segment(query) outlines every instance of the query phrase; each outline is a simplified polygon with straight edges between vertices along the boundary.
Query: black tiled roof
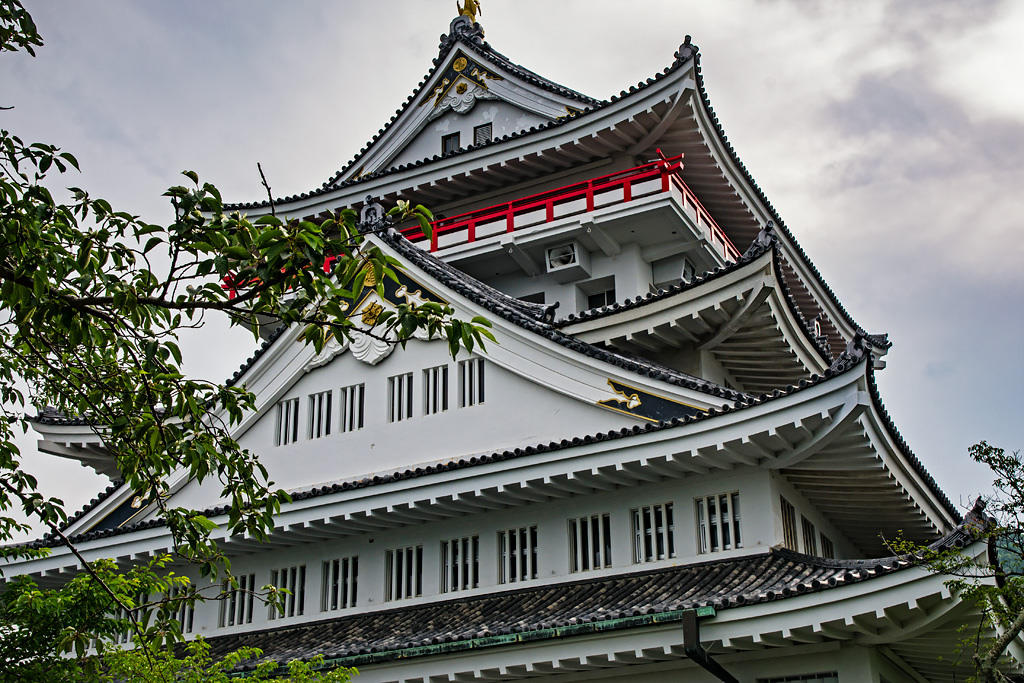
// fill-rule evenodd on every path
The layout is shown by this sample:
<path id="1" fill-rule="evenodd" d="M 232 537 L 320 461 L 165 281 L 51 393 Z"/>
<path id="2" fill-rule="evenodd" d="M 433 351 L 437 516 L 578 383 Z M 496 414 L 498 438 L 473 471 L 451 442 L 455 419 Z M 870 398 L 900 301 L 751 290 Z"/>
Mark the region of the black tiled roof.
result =
<path id="1" fill-rule="evenodd" d="M 914 565 L 911 556 L 861 560 L 828 560 L 774 547 L 769 552 L 708 562 L 434 602 L 427 604 L 344 616 L 311 624 L 210 638 L 212 655 L 221 656 L 240 647 L 260 647 L 266 659 L 285 661 L 321 654 L 334 665 L 359 665 L 398 658 L 462 651 L 485 647 L 677 621 L 682 610 L 712 606 L 716 611 L 769 602 L 809 593 L 818 593 L 888 575 Z M 964 528 L 958 528 L 935 547 L 964 547 L 972 538 Z"/>
<path id="2" fill-rule="evenodd" d="M 555 327 L 562 328 L 584 321 L 608 316 L 623 311 L 637 308 L 666 299 L 679 293 L 690 290 L 733 272 L 754 261 L 771 250 L 773 257 L 773 266 L 788 308 L 800 324 L 800 329 L 825 361 L 831 363 L 834 357 L 814 334 L 811 327 L 793 299 L 791 290 L 782 274 L 778 241 L 773 227 L 770 223 L 752 243 L 740 258 L 735 261 L 696 276 L 689 281 L 679 283 L 647 295 L 570 315 L 555 322 Z M 869 339 L 876 339 L 879 335 L 871 335 Z"/>
<path id="3" fill-rule="evenodd" d="M 513 62 L 501 53 L 493 49 L 487 41 L 483 40 L 479 25 L 469 26 L 468 22 L 461 22 L 457 19 L 452 24 L 451 33 L 441 36 L 438 57 L 434 58 L 432 67 L 392 117 L 351 160 L 319 188 L 315 190 L 274 200 L 278 204 L 321 194 L 340 187 L 346 187 L 362 181 L 396 172 L 513 138 L 561 123 L 577 113 L 558 119 L 520 133 L 513 133 L 482 144 L 472 145 L 446 155 L 438 155 L 412 163 L 380 170 L 343 182 L 339 182 L 343 175 L 355 166 L 421 94 L 428 83 L 445 60 L 448 53 L 460 42 L 478 56 L 527 82 L 548 91 L 576 101 L 581 105 L 581 113 L 608 103 L 595 99 L 549 80 L 522 66 Z M 270 206 L 270 200 L 261 200 L 256 202 L 245 202 L 224 205 L 226 209 L 238 209 Z"/>
<path id="4" fill-rule="evenodd" d="M 521 327 L 572 350 L 647 377 L 735 402 L 747 399 L 748 395 L 650 361 L 641 357 L 629 356 L 584 342 L 562 332 L 548 320 L 550 308 L 517 300 L 473 278 L 416 246 L 395 229 L 380 232 L 379 236 L 400 254 L 408 263 L 412 263 L 449 288 L 469 298 L 486 309 Z"/>
<path id="5" fill-rule="evenodd" d="M 730 157 L 771 215 L 775 223 L 787 238 L 846 322 L 855 329 L 861 329 L 826 282 L 740 158 L 730 142 L 710 102 L 705 86 L 701 66 L 699 49 L 686 35 L 684 42 L 675 53 L 673 63 L 653 76 L 604 101 L 593 100 L 580 113 L 551 121 L 523 132 L 497 138 L 485 144 L 492 145 L 554 127 L 588 114 L 639 92 L 693 60 L 699 96 L 713 123 L 715 131 Z M 363 176 L 339 183 L 341 176 L 358 161 L 369 148 L 398 117 L 418 95 L 441 61 L 440 56 L 435 62 L 435 68 L 430 71 L 404 105 L 355 158 L 318 189 L 274 201 L 281 203 L 323 194 L 332 189 L 353 185 L 363 181 L 388 175 L 434 162 L 444 158 L 438 155 L 412 163 L 373 172 Z M 230 204 L 225 207 L 233 209 L 266 207 L 270 205 L 269 199 L 256 202 Z M 504 63 L 512 64 L 502 55 L 492 50 L 485 42 L 487 52 Z M 480 146 L 471 146 L 447 155 L 448 156 L 469 152 Z M 449 36 L 442 36 L 442 57 L 446 46 Z M 467 40 L 464 44 L 472 44 L 475 51 L 483 55 L 472 40 Z"/>

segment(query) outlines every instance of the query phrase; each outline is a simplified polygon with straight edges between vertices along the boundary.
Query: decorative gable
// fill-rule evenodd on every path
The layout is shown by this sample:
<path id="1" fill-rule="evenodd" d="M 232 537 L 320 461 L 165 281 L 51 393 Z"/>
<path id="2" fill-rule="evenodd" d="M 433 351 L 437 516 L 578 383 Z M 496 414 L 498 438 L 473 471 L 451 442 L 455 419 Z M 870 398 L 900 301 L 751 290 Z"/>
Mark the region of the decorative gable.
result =
<path id="1" fill-rule="evenodd" d="M 440 57 L 436 59 L 434 68 L 396 116 L 334 182 L 342 182 L 370 173 L 443 155 L 471 145 L 477 146 L 508 135 L 517 134 L 553 120 L 581 111 L 597 101 L 544 79 L 511 62 L 484 42 L 482 28 L 464 15 L 453 20 L 449 35 L 443 37 Z M 479 107 L 480 102 L 486 102 L 491 106 Z"/>

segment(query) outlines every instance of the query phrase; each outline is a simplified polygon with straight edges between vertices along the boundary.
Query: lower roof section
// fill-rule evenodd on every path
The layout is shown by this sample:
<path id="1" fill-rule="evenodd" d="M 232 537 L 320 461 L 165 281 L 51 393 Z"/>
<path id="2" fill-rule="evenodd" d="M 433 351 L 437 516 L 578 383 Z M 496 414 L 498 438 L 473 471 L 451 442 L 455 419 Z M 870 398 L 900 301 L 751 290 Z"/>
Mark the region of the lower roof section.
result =
<path id="1" fill-rule="evenodd" d="M 752 631 L 736 625 L 747 611 L 755 622 L 766 607 L 775 614 L 820 610 L 834 603 L 838 614 L 805 614 L 809 627 L 824 631 L 823 622 L 829 620 L 830 636 L 843 639 L 843 624 L 855 615 L 845 613 L 855 600 L 869 595 L 872 615 L 905 606 L 907 613 L 900 621 L 921 627 L 933 615 L 947 610 L 933 609 L 952 598 L 940 581 L 902 557 L 866 560 L 826 560 L 775 548 L 766 552 L 722 560 L 487 594 L 461 599 L 457 596 L 430 604 L 353 614 L 308 624 L 213 638 L 209 640 L 215 658 L 243 646 L 261 648 L 266 659 L 286 661 L 324 655 L 329 665 L 364 667 L 391 662 L 485 652 L 497 648 L 521 648 L 579 636 L 627 634 L 631 630 L 670 626 L 677 630 L 683 610 L 694 609 L 711 624 L 723 619 L 726 630 L 715 639 L 729 651 L 749 649 Z M 961 546 L 970 538 L 961 526 L 936 546 Z M 755 647 L 786 646 L 785 635 L 780 642 L 759 641 Z M 784 602 L 775 608 L 767 603 Z"/>

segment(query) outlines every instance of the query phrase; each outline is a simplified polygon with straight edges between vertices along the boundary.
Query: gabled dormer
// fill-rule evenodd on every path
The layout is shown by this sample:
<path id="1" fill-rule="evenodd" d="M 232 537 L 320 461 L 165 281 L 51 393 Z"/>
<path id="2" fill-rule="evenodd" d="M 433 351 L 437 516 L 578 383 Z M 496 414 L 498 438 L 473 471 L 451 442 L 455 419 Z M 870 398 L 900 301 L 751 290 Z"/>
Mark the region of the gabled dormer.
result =
<path id="1" fill-rule="evenodd" d="M 596 100 L 554 83 L 513 62 L 493 49 L 485 40 L 482 27 L 468 16 L 461 15 L 452 21 L 449 33 L 443 36 L 433 68 L 388 124 L 381 131 L 334 180 L 336 184 L 401 165 L 452 153 L 458 150 L 488 143 L 493 139 L 520 133 L 596 105 Z"/>

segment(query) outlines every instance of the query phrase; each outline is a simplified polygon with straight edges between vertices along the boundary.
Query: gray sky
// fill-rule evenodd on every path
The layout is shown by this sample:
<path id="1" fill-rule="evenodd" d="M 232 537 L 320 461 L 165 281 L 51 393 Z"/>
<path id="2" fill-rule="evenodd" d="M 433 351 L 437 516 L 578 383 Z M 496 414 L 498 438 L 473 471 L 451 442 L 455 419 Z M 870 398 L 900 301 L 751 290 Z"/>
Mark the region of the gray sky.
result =
<path id="1" fill-rule="evenodd" d="M 853 317 L 871 332 L 888 332 L 894 344 L 878 380 L 884 401 L 902 434 L 955 503 L 988 489 L 989 473 L 967 461 L 967 446 L 982 439 L 1013 450 L 1024 446 L 1024 94 L 1019 75 L 1024 62 L 1024 3 L 1011 0 L 903 0 L 823 3 L 810 0 L 651 0 L 633 4 L 613 0 L 483 0 L 482 23 L 494 48 L 548 78 L 603 99 L 664 69 L 687 33 L 700 48 L 709 97 L 735 149 Z M 36 59 L 14 54 L 0 57 L 0 104 L 17 107 L 0 113 L 0 125 L 27 139 L 58 144 L 78 157 L 84 173 L 66 181 L 154 222 L 171 218 L 161 194 L 187 168 L 218 185 L 228 202 L 263 199 L 256 163 L 261 162 L 277 197 L 317 188 L 347 162 L 391 116 L 426 73 L 455 12 L 455 0 L 293 0 L 286 3 L 263 0 L 148 2 L 27 2 L 46 42 Z M 214 379 L 226 379 L 255 346 L 249 339 L 214 322 L 184 344 L 192 372 Z M 58 458 L 31 454 L 25 461 L 47 489 L 76 509 L 105 486 L 105 480 Z"/>

